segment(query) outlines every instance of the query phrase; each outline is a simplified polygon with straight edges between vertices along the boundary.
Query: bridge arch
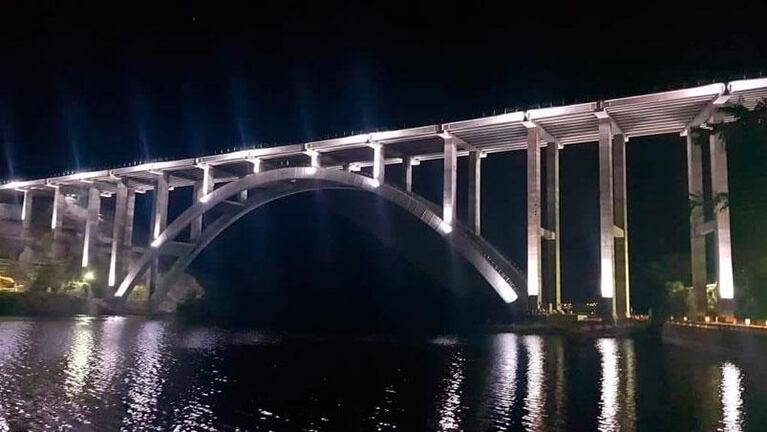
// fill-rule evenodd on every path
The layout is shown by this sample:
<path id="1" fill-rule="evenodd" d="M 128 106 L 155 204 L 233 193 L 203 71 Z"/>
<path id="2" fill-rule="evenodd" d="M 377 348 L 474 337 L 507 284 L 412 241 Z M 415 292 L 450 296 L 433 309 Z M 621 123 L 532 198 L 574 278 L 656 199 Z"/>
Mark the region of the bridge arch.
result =
<path id="1" fill-rule="evenodd" d="M 526 298 L 525 279 L 519 270 L 483 239 L 455 220 L 450 226 L 438 216 L 439 210 L 435 205 L 413 194 L 362 175 L 340 170 L 312 167 L 293 167 L 277 169 L 251 174 L 211 192 L 197 201 L 166 227 L 144 252 L 136 264 L 121 282 L 115 294 L 116 301 L 124 301 L 129 296 L 136 284 L 151 266 L 152 262 L 166 250 L 177 236 L 194 221 L 221 204 L 232 204 L 233 209 L 209 224 L 191 247 L 181 254 L 160 283 L 151 300 L 154 305 L 160 303 L 175 280 L 206 246 L 236 221 L 253 210 L 281 198 L 313 190 L 336 189 L 351 189 L 371 192 L 403 208 L 441 235 L 476 269 L 507 304 Z M 234 204 L 229 200 L 244 191 L 254 190 L 259 191 L 243 203 Z"/>

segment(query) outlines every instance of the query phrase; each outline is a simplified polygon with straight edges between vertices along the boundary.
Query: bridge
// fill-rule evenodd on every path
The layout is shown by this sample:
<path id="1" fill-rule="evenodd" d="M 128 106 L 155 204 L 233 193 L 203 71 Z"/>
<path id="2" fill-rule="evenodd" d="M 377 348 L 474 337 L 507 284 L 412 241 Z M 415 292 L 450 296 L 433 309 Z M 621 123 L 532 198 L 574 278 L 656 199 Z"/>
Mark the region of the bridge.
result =
<path id="1" fill-rule="evenodd" d="M 19 221 L 24 231 L 30 229 L 32 219 L 42 217 L 37 199 L 51 202 L 50 228 L 55 237 L 62 235 L 65 194 L 88 191 L 88 209 L 85 223 L 77 237 L 82 239 L 82 266 L 88 269 L 95 254 L 101 253 L 109 256 L 108 283 L 116 301 L 124 301 L 139 281 L 148 280 L 153 304 L 160 301 L 179 274 L 224 230 L 247 213 L 276 200 L 312 190 L 349 189 L 370 192 L 404 209 L 440 235 L 477 270 L 505 303 L 519 303 L 534 313 L 559 309 L 563 299 L 560 275 L 559 151 L 565 146 L 597 142 L 599 163 L 599 222 L 600 232 L 599 289 L 607 311 L 618 320 L 631 315 L 630 301 L 626 177 L 626 147 L 631 138 L 674 133 L 686 147 L 689 194 L 703 196 L 704 168 L 710 170 L 712 196 L 728 192 L 727 155 L 720 136 L 706 132 L 714 122 L 729 121 L 718 109 L 734 102 L 751 107 L 767 95 L 767 78 L 727 82 L 636 96 L 512 112 L 473 119 L 282 146 L 244 150 L 208 156 L 160 162 L 25 181 L 9 181 L 0 185 L 0 194 L 21 198 Z M 527 151 L 527 260 L 524 272 L 490 245 L 481 235 L 481 171 L 483 159 L 499 152 Z M 701 208 L 690 211 L 690 236 L 692 279 L 698 312 L 706 309 L 706 236 L 712 235 L 720 313 L 732 313 L 734 292 L 729 208 L 719 202 L 712 220 L 706 221 Z M 443 202 L 434 204 L 412 193 L 413 172 L 422 161 L 443 160 Z M 150 244 L 137 248 L 133 243 L 136 194 L 152 194 Z M 468 156 L 468 217 L 464 222 L 456 219 L 457 159 Z M 168 205 L 176 190 L 191 187 L 195 198 L 191 205 L 176 219 L 168 221 Z M 99 217 L 108 205 L 113 209 L 112 236 L 105 251 L 96 242 Z M 396 186 L 385 181 L 385 171 L 397 169 L 402 181 Z M 703 140 L 708 141 L 710 167 L 703 167 Z M 173 264 L 161 274 L 161 256 L 173 257 Z M 138 254 L 138 259 L 130 266 L 130 254 Z"/>

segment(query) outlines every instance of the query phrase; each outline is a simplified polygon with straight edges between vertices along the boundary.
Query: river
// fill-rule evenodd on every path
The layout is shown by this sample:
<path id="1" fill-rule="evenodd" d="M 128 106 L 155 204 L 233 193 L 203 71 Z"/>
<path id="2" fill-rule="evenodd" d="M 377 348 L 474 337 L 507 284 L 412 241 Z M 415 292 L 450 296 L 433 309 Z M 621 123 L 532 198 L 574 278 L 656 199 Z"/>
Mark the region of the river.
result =
<path id="1" fill-rule="evenodd" d="M 0 319 L 0 432 L 38 430 L 108 431 L 113 430 L 193 431 L 388 431 L 460 430 L 473 431 L 762 431 L 767 430 L 767 371 L 757 363 L 746 363 L 666 345 L 657 341 L 621 339 L 570 340 L 555 336 L 500 334 L 467 338 L 455 336 L 405 339 L 391 337 L 315 336 L 186 326 L 171 322 L 119 317 L 81 318 L 60 320 Z"/>

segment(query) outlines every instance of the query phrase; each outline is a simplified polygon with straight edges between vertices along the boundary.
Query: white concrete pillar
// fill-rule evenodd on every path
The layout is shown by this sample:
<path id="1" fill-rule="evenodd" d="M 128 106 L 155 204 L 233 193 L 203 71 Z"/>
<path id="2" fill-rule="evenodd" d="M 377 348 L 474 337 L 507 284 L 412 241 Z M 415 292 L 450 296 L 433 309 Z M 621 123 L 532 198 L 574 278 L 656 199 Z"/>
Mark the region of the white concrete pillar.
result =
<path id="1" fill-rule="evenodd" d="M 195 182 L 193 194 L 195 203 L 203 201 L 208 194 L 213 190 L 214 183 L 211 176 L 211 170 L 209 165 L 203 165 L 199 167 L 202 169 L 202 179 Z M 198 239 L 202 231 L 204 219 L 202 215 L 198 218 L 194 219 L 190 225 L 190 240 L 195 241 Z"/>
<path id="2" fill-rule="evenodd" d="M 536 127 L 527 128 L 528 141 L 527 152 L 527 280 L 529 301 L 532 308 L 540 309 L 541 303 L 542 272 L 541 259 L 541 175 L 540 130 Z"/>
<path id="3" fill-rule="evenodd" d="M 617 134 L 613 136 L 613 183 L 614 205 L 614 225 L 620 229 L 621 235 L 614 238 L 615 250 L 615 293 L 616 313 L 619 318 L 628 318 L 631 313 L 629 275 L 629 256 L 628 245 L 627 212 L 626 157 L 626 140 L 624 135 Z"/>
<path id="4" fill-rule="evenodd" d="M 118 278 L 123 268 L 122 262 L 124 259 L 123 255 L 124 243 L 123 237 L 125 233 L 125 228 L 127 208 L 128 190 L 127 186 L 122 182 L 118 182 L 116 186 L 117 190 L 115 196 L 115 206 L 113 222 L 113 226 L 108 284 L 109 287 L 114 287 Z"/>
<path id="5" fill-rule="evenodd" d="M 23 193 L 23 198 L 21 210 L 21 219 L 22 227 L 24 231 L 28 231 L 31 227 L 32 215 L 32 205 L 34 197 L 32 191 L 25 190 Z"/>
<path id="6" fill-rule="evenodd" d="M 712 193 L 714 201 L 715 243 L 717 279 L 720 299 L 724 299 L 726 303 L 731 303 L 734 298 L 734 282 L 731 245 L 730 220 L 729 208 L 726 204 L 728 197 L 728 180 L 727 157 L 725 144 L 718 134 L 711 134 L 709 139 L 710 153 Z M 722 312 L 729 314 L 733 311 L 731 304 L 725 304 Z"/>
<path id="7" fill-rule="evenodd" d="M 160 235 L 167 225 L 167 219 L 169 192 L 169 176 L 163 173 L 163 174 L 157 176 L 154 191 L 152 211 L 151 234 L 151 240 L 155 240 Z"/>
<path id="8" fill-rule="evenodd" d="M 65 205 L 65 200 L 62 192 L 60 186 L 53 186 L 53 200 L 52 211 L 51 228 L 54 233 L 54 238 L 57 238 L 62 233 L 63 217 Z"/>
<path id="9" fill-rule="evenodd" d="M 91 185 L 88 195 L 88 204 L 85 228 L 83 240 L 82 263 L 82 268 L 86 268 L 90 265 L 91 255 L 95 255 L 96 250 L 96 246 L 98 242 L 99 220 L 101 197 L 99 189 Z"/>
<path id="10" fill-rule="evenodd" d="M 152 243 L 150 247 L 154 245 L 154 242 L 165 229 L 167 225 L 167 220 L 169 193 L 169 175 L 164 173 L 157 176 L 154 192 L 152 214 Z M 154 293 L 159 275 L 159 257 L 155 257 L 153 261 L 149 274 L 148 283 L 148 289 L 150 298 Z"/>
<path id="11" fill-rule="evenodd" d="M 412 192 L 412 179 L 413 159 L 409 156 L 403 156 L 402 170 L 402 174 L 403 178 L 402 181 L 404 190 L 408 192 Z"/>
<path id="12" fill-rule="evenodd" d="M 385 183 L 384 182 L 385 176 L 385 164 L 384 151 L 383 146 L 379 143 L 371 143 L 370 145 L 373 150 L 373 157 L 372 178 L 376 180 L 381 184 Z"/>
<path id="13" fill-rule="evenodd" d="M 457 160 L 457 141 L 453 138 L 444 138 L 443 193 L 443 220 L 447 225 L 452 225 L 455 218 L 456 210 L 455 206 L 456 202 Z"/>
<path id="14" fill-rule="evenodd" d="M 705 221 L 703 203 L 704 199 L 702 149 L 701 142 L 696 143 L 697 131 L 689 130 L 686 137 L 687 159 L 688 191 L 689 196 L 699 201 L 699 205 L 690 208 L 690 246 L 692 283 L 695 300 L 695 315 L 699 317 L 705 315 L 707 309 L 706 286 L 707 281 L 706 258 L 706 238 L 698 232 Z"/>
<path id="15" fill-rule="evenodd" d="M 477 150 L 471 150 L 469 156 L 468 215 L 468 225 L 477 235 L 481 235 L 481 153 Z"/>
<path id="16" fill-rule="evenodd" d="M 127 192 L 126 203 L 125 219 L 123 241 L 125 247 L 129 250 L 133 247 L 133 230 L 135 210 L 136 193 L 135 189 L 129 188 Z"/>
<path id="17" fill-rule="evenodd" d="M 546 259 L 546 269 L 542 278 L 544 282 L 542 301 L 551 305 L 554 310 L 561 310 L 561 266 L 560 243 L 560 211 L 559 188 L 559 147 L 557 143 L 549 142 L 546 148 L 545 156 L 546 170 L 546 228 L 550 235 L 546 237 L 545 245 Z"/>
<path id="18" fill-rule="evenodd" d="M 603 117 L 598 119 L 599 127 L 599 182 L 600 204 L 600 292 L 605 304 L 614 318 L 616 314 L 614 265 L 615 261 L 614 238 L 613 175 L 613 151 L 612 147 L 613 141 L 610 119 Z"/>

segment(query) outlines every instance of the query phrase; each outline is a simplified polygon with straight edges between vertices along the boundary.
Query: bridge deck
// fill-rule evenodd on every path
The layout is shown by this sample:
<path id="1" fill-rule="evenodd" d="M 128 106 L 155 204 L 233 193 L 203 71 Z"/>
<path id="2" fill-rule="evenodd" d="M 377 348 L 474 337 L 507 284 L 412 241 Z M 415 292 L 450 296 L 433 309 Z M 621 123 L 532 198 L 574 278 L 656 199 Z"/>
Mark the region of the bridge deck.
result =
<path id="1" fill-rule="evenodd" d="M 11 181 L 0 185 L 0 190 L 21 190 L 46 189 L 49 185 L 81 187 L 94 182 L 103 183 L 102 190 L 121 179 L 140 192 L 153 189 L 157 174 L 168 174 L 170 187 L 192 186 L 202 175 L 199 165 L 214 166 L 213 182 L 225 182 L 235 180 L 253 169 L 253 160 L 258 159 L 269 167 L 308 165 L 307 152 L 319 152 L 322 166 L 330 167 L 355 166 L 360 168 L 372 165 L 372 152 L 367 149 L 370 143 L 384 144 L 386 164 L 401 163 L 405 156 L 419 161 L 443 158 L 442 136 L 452 135 L 460 140 L 462 149 L 457 156 L 465 156 L 471 148 L 487 153 L 521 150 L 527 147 L 527 127 L 534 125 L 542 130 L 545 141 L 556 142 L 561 146 L 598 141 L 599 128 L 596 114 L 609 116 L 615 128 L 629 138 L 663 134 L 685 134 L 688 129 L 705 123 L 715 107 L 730 103 L 742 103 L 752 108 L 760 99 L 767 97 L 767 79 L 750 79 L 657 93 L 570 105 L 513 112 L 473 119 L 406 129 L 368 133 L 333 139 L 266 148 L 258 148 L 196 158 L 146 163 L 134 166 L 25 181 Z"/>

